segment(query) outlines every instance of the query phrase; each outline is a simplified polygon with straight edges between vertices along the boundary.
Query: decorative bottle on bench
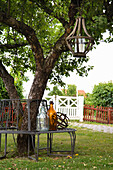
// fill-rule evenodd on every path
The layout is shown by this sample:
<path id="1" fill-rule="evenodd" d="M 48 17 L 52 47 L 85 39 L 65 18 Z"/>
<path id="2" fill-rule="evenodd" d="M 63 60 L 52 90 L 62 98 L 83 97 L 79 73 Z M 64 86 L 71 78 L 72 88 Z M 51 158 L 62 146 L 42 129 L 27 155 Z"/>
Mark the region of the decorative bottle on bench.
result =
<path id="1" fill-rule="evenodd" d="M 49 130 L 57 130 L 57 114 L 53 107 L 53 101 L 50 102 L 50 107 L 48 111 L 47 112 L 47 113 L 49 117 Z"/>
<path id="2" fill-rule="evenodd" d="M 39 131 L 48 131 L 49 129 L 49 117 L 46 112 L 45 109 L 45 105 L 44 107 L 43 103 L 40 111 L 38 115 L 37 116 L 37 126 L 36 130 Z"/>

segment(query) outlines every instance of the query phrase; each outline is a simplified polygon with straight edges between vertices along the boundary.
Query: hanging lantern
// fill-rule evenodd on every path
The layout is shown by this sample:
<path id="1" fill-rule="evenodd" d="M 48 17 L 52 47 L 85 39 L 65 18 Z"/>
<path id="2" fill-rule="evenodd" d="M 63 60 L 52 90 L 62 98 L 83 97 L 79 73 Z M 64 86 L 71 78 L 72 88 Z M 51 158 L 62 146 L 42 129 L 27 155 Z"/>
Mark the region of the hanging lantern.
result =
<path id="1" fill-rule="evenodd" d="M 74 28 L 73 30 L 67 38 L 66 37 L 66 42 L 68 47 L 72 53 L 74 57 L 86 57 L 86 54 L 89 52 L 93 45 L 94 44 L 94 40 L 88 33 L 85 26 L 85 22 L 84 18 L 82 18 L 81 16 L 76 19 L 76 23 Z"/>

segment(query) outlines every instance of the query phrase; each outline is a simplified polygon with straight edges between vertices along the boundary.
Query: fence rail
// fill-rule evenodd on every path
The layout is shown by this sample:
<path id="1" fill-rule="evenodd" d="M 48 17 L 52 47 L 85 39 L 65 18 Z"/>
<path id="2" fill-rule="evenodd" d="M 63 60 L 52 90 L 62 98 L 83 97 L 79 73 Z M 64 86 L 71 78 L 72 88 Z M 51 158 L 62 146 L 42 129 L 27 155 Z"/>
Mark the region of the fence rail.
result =
<path id="1" fill-rule="evenodd" d="M 98 122 L 100 123 L 113 124 L 113 108 L 109 107 L 105 107 L 97 106 L 96 108 L 93 106 L 85 105 L 84 108 L 84 115 L 83 120 L 88 121 Z"/>

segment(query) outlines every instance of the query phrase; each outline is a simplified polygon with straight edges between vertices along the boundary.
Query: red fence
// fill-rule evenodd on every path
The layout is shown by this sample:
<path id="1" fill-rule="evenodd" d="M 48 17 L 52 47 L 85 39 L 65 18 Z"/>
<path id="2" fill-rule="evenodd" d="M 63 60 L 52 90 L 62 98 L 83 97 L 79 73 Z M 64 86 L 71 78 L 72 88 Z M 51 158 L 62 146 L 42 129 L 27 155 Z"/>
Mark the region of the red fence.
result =
<path id="1" fill-rule="evenodd" d="M 104 107 L 98 106 L 95 108 L 94 106 L 86 105 L 84 107 L 84 113 L 83 120 L 87 121 L 100 122 L 100 123 L 113 124 L 113 108 L 109 107 Z M 7 107 L 5 107 L 4 113 L 1 113 L 0 118 L 0 124 L 1 122 L 6 123 L 6 121 L 4 120 L 8 119 L 6 117 L 8 112 L 8 117 L 9 121 L 8 122 L 13 125 L 13 122 L 14 124 L 16 120 L 16 116 L 14 112 L 12 106 L 11 108 Z M 23 107 L 23 110 L 25 110 L 25 104 L 27 103 L 22 103 Z"/>
<path id="2" fill-rule="evenodd" d="M 105 107 L 97 106 L 95 109 L 94 106 L 85 105 L 84 108 L 84 115 L 83 120 L 88 121 L 101 122 L 99 123 L 113 124 L 113 108 L 109 107 Z"/>
<path id="3" fill-rule="evenodd" d="M 17 115 L 12 105 L 4 107 L 1 107 L 0 112 L 0 124 L 4 124 L 5 125 L 7 121 L 7 127 L 10 126 L 15 126 L 15 125 L 17 122 Z M 24 112 L 25 108 L 26 103 L 22 103 L 23 110 Z"/>

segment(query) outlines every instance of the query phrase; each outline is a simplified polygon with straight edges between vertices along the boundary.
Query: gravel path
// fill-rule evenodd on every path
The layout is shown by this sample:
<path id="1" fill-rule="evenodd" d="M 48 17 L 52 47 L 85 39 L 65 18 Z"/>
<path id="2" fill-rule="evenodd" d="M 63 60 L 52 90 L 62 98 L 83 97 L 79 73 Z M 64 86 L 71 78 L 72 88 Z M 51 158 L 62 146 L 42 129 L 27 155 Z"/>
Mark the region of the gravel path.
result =
<path id="1" fill-rule="evenodd" d="M 71 121 L 70 125 L 71 124 L 74 126 L 82 127 L 94 130 L 95 131 L 103 132 L 108 133 L 113 133 L 113 125 L 112 127 L 108 125 L 99 125 L 87 124 L 74 122 L 73 124 Z"/>

